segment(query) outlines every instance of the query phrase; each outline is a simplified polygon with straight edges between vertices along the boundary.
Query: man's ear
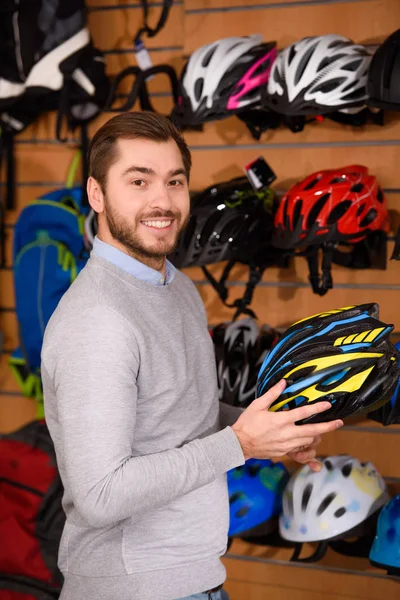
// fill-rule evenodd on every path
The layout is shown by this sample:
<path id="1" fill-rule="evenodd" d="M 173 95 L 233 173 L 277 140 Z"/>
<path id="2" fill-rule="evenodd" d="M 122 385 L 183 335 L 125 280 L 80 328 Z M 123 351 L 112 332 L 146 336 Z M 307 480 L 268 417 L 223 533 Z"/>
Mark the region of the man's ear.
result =
<path id="1" fill-rule="evenodd" d="M 104 210 L 104 196 L 100 186 L 98 182 L 91 175 L 87 182 L 87 193 L 89 202 L 91 206 L 96 213 L 102 213 Z"/>

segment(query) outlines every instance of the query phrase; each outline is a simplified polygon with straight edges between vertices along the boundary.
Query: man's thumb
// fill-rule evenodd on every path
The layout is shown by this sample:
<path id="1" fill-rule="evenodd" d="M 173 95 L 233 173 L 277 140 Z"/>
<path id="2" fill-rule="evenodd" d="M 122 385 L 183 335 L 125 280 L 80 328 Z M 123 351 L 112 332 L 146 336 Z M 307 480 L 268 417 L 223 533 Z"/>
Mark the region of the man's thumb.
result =
<path id="1" fill-rule="evenodd" d="M 264 410 L 269 408 L 275 400 L 277 400 L 282 393 L 286 386 L 286 380 L 282 379 L 264 394 L 252 402 L 250 406 L 258 410 Z"/>

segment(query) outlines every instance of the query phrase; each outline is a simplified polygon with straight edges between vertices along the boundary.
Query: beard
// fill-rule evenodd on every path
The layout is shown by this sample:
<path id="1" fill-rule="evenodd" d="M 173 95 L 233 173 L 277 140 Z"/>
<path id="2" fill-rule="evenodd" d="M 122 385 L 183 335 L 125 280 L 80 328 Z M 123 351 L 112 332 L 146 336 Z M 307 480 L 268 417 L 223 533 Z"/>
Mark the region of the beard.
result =
<path id="1" fill-rule="evenodd" d="M 173 252 L 177 245 L 180 234 L 187 224 L 189 218 L 189 214 L 183 223 L 180 211 L 155 211 L 149 214 L 136 218 L 134 229 L 114 208 L 113 209 L 105 196 L 105 216 L 109 230 L 113 238 L 122 244 L 130 255 L 137 256 L 146 259 L 160 260 Z M 147 245 L 136 231 L 141 220 L 157 219 L 166 218 L 174 219 L 177 225 L 176 234 L 172 242 L 165 239 L 161 239 L 155 242 L 153 246 Z"/>

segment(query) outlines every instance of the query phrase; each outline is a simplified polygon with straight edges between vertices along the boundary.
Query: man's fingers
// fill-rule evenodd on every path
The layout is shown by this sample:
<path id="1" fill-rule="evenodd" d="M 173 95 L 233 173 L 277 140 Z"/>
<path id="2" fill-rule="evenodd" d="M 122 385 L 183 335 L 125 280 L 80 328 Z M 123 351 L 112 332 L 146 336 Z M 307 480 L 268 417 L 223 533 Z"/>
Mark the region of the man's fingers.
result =
<path id="1" fill-rule="evenodd" d="M 304 406 L 287 411 L 283 413 L 287 419 L 289 421 L 294 423 L 320 413 L 324 412 L 332 406 L 329 402 L 323 401 L 324 402 L 319 402 L 309 405 Z"/>
<path id="2" fill-rule="evenodd" d="M 297 437 L 300 435 L 307 438 L 319 436 L 333 431 L 343 426 L 343 421 L 339 420 L 329 422 L 325 423 L 320 423 L 307 425 L 295 426 L 297 430 L 301 430 L 297 432 Z"/>
<path id="3" fill-rule="evenodd" d="M 314 472 L 319 472 L 322 468 L 322 463 L 316 460 L 311 460 L 308 464 L 309 468 Z"/>
<path id="4" fill-rule="evenodd" d="M 250 406 L 259 409 L 259 410 L 268 409 L 275 400 L 277 400 L 282 393 L 286 386 L 286 381 L 283 379 L 276 384 L 272 387 L 264 394 L 252 402 Z"/>

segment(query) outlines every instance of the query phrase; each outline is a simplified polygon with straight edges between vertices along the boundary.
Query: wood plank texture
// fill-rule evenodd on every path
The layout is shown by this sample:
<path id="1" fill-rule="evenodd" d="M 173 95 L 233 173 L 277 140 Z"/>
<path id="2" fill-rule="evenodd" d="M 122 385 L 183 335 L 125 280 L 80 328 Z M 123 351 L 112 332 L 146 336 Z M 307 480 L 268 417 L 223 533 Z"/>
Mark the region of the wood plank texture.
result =
<path id="1" fill-rule="evenodd" d="M 265 10 L 261 7 L 257 10 L 239 11 L 218 11 L 206 13 L 187 14 L 184 23 L 185 54 L 188 55 L 197 48 L 225 36 L 244 35 L 259 33 L 263 35 L 264 40 L 277 40 L 279 48 L 283 48 L 297 40 L 307 36 L 329 34 L 333 32 L 348 37 L 358 43 L 369 44 L 379 44 L 394 30 L 394 22 L 400 18 L 400 5 L 397 0 L 367 0 L 356 3 L 334 2 L 327 4 L 304 5 L 300 7 L 293 5 Z"/>
<path id="2" fill-rule="evenodd" d="M 306 126 L 303 132 L 294 134 L 285 128 L 265 132 L 259 142 L 254 141 L 243 123 L 235 117 L 204 125 L 203 131 L 183 132 L 193 154 L 192 190 L 200 190 L 209 185 L 243 174 L 244 165 L 259 155 L 263 155 L 278 176 L 273 187 L 281 194 L 298 180 L 317 170 L 352 164 L 365 164 L 377 177 L 386 191 L 393 233 L 400 224 L 400 113 L 386 113 L 384 127 L 369 124 L 359 128 L 340 125 L 327 120 Z M 378 44 L 392 32 L 400 21 L 400 0 L 179 0 L 174 2 L 166 25 L 157 36 L 145 40 L 153 64 L 170 64 L 180 73 L 186 59 L 198 47 L 225 36 L 261 33 L 264 40 L 276 40 L 279 49 L 305 36 L 338 33 L 370 46 Z M 262 546 L 236 540 L 223 560 L 229 575 L 225 586 L 232 600 L 350 600 L 394 600 L 399 598 L 399 583 L 368 563 L 367 559 L 343 557 L 330 549 L 317 565 L 294 565 L 290 563 L 291 549 Z M 398 307 L 400 288 L 400 263 L 387 260 L 387 270 L 354 270 L 333 266 L 334 287 L 324 298 L 314 295 L 308 283 L 308 268 L 304 258 L 295 258 L 288 269 L 271 268 L 264 273 L 262 284 L 255 289 L 252 306 L 260 321 L 284 329 L 293 322 L 310 314 L 352 304 L 375 301 L 379 304 L 381 319 L 395 325 L 394 341 L 400 338 Z M 55 113 L 48 113 L 18 136 L 16 142 L 16 209 L 6 213 L 6 260 L 8 268 L 0 271 L 0 327 L 5 335 L 5 349 L 10 352 L 18 343 L 12 269 L 12 248 L 13 228 L 21 210 L 37 196 L 62 185 L 79 142 L 77 134 L 69 134 L 67 145 L 55 142 Z M 400 492 L 400 463 L 391 457 L 400 440 L 400 424 L 386 428 L 359 415 L 346 420 L 344 428 L 325 436 L 318 450 L 320 456 L 347 453 L 372 462 L 386 478 L 392 495 Z M 105 52 L 107 74 L 112 78 L 123 69 L 136 64 L 132 40 L 143 20 L 142 0 L 88 0 L 89 26 L 95 45 Z M 8 366 L 8 353 L 0 357 L 0 433 L 13 431 L 35 418 L 36 406 L 34 401 L 22 395 Z M 223 305 L 199 268 L 184 270 L 195 281 L 206 308 L 210 325 L 233 318 L 233 310 Z M 169 115 L 173 105 L 169 82 L 165 76 L 157 76 L 148 83 L 151 99 L 157 112 Z M 248 274 L 248 268 L 238 264 L 231 273 L 229 291 L 231 301 L 243 295 Z M 89 137 L 115 114 L 105 111 L 89 127 Z M 157 23 L 163 3 L 150 0 L 150 25 Z M 118 91 L 123 96 L 129 92 L 132 81 L 127 78 Z M 210 271 L 218 278 L 224 263 L 211 266 Z M 299 467 L 285 456 L 284 461 L 290 471 Z M 388 242 L 388 258 L 393 248 L 393 240 Z M 303 550 L 307 554 L 314 548 L 310 543 Z"/>
<path id="3" fill-rule="evenodd" d="M 383 596 L 388 600 L 398 600 L 398 582 L 393 579 L 383 577 L 382 572 L 369 566 L 366 560 L 364 563 L 365 576 L 361 570 L 359 574 L 320 570 L 316 572 L 311 565 L 299 567 L 290 565 L 286 562 L 282 564 L 274 564 L 266 560 L 248 561 L 244 562 L 237 558 L 241 555 L 249 556 L 251 551 L 248 544 L 236 540 L 231 548 L 230 553 L 224 557 L 223 561 L 227 569 L 228 577 L 226 588 L 230 596 L 230 600 L 263 600 L 270 597 L 269 593 L 274 593 L 273 599 L 284 600 L 292 598 L 292 592 L 297 593 L 297 598 L 303 600 L 313 598 L 312 594 L 320 594 L 322 599 L 332 594 L 335 600 L 340 599 L 381 600 Z M 368 572 L 376 576 L 367 577 Z"/>
<path id="4" fill-rule="evenodd" d="M 129 49 L 133 49 L 133 39 L 142 23 L 142 12 L 135 8 L 121 6 L 118 10 L 113 10 L 89 12 L 89 26 L 95 46 L 102 50 Z M 153 47 L 161 48 L 170 47 L 182 47 L 184 42 L 183 15 L 183 5 L 174 5 L 170 11 L 169 17 L 166 24 L 154 38 L 146 38 L 146 45 L 149 49 Z M 149 25 L 153 25 L 157 22 L 161 10 L 160 6 L 156 7 L 152 6 L 150 9 Z"/>

